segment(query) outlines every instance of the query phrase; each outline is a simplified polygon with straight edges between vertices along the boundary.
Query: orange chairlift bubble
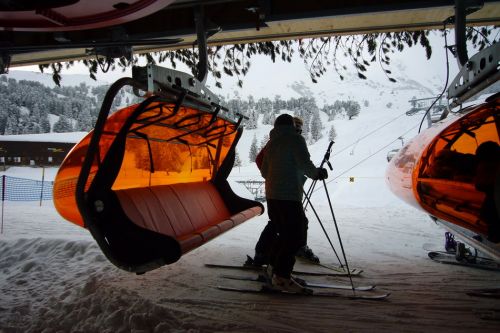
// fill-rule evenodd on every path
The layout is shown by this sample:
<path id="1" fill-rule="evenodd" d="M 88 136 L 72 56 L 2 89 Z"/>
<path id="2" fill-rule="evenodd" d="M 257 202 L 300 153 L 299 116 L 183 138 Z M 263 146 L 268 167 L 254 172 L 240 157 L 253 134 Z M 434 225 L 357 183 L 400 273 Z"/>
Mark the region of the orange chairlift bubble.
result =
<path id="1" fill-rule="evenodd" d="M 95 128 L 72 149 L 61 165 L 54 184 L 54 201 L 56 209 L 66 219 L 89 230 L 109 260 L 122 269 L 135 272 L 144 272 L 176 261 L 184 254 L 237 225 L 263 212 L 263 204 L 239 197 L 230 188 L 227 179 L 234 162 L 236 144 L 241 136 L 243 115 L 232 113 L 217 103 L 215 96 L 203 88 L 194 91 L 184 88 L 182 79 L 186 79 L 186 74 L 154 66 L 134 68 L 135 79 L 122 78 L 111 86 L 104 100 Z M 142 102 L 123 108 L 108 116 L 115 96 L 124 85 L 148 92 Z M 177 76 L 181 77 L 173 85 L 161 80 Z M 192 85 L 197 80 L 189 77 L 184 86 Z"/>
<path id="2" fill-rule="evenodd" d="M 495 223 L 499 223 L 498 218 L 498 207 L 491 205 L 494 195 L 498 196 L 498 183 L 495 190 L 495 177 L 500 177 L 500 98 L 497 94 L 480 105 L 471 107 L 421 133 L 409 143 L 391 160 L 386 174 L 389 187 L 395 194 L 408 203 L 427 212 L 437 220 L 464 228 L 482 236 L 485 240 L 495 237 Z M 478 152 L 486 147 L 493 147 L 492 151 L 480 156 Z"/>

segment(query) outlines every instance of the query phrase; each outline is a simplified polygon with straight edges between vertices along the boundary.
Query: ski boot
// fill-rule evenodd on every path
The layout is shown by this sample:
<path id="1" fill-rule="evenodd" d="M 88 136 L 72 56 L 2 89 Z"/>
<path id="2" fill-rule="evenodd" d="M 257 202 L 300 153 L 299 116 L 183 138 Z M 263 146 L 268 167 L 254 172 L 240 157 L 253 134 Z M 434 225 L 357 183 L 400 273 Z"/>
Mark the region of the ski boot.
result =
<path id="1" fill-rule="evenodd" d="M 305 245 L 298 250 L 296 254 L 296 257 L 302 258 L 314 263 L 319 264 L 320 262 L 320 260 L 319 259 L 307 245 Z"/>
<path id="2" fill-rule="evenodd" d="M 475 254 L 473 255 L 471 250 L 468 248 L 466 248 L 465 244 L 460 242 L 457 242 L 455 257 L 457 261 L 464 261 L 470 263 L 475 263 L 476 261 L 477 254 L 477 250 L 475 250 Z"/>
<path id="3" fill-rule="evenodd" d="M 262 255 L 263 254 L 256 253 L 254 257 L 255 258 L 253 258 L 248 255 L 247 254 L 247 259 L 245 263 L 244 262 L 244 266 L 253 267 L 261 267 L 268 264 L 268 260 L 266 256 Z"/>
<path id="4" fill-rule="evenodd" d="M 455 253 L 456 251 L 457 246 L 457 242 L 455 241 L 453 233 L 447 232 L 445 234 L 445 248 L 446 252 Z"/>
<path id="5" fill-rule="evenodd" d="M 287 278 L 281 277 L 273 274 L 271 282 L 271 288 L 277 291 L 289 293 L 304 294 L 311 294 L 314 292 L 310 289 L 305 287 L 296 281 L 293 277 Z"/>

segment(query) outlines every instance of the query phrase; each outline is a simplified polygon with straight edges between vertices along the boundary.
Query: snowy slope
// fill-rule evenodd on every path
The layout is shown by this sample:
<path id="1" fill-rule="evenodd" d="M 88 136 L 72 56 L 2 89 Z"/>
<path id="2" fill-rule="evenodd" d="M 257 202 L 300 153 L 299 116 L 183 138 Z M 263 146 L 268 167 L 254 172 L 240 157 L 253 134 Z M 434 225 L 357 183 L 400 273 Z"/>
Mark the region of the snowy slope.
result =
<path id="1" fill-rule="evenodd" d="M 391 194 L 385 186 L 384 175 L 387 162 L 386 157 L 388 151 L 395 148 L 399 148 L 416 134 L 423 114 L 408 116 L 404 113 L 411 107 L 408 101 L 414 96 L 429 96 L 429 90 L 425 84 L 406 82 L 403 89 L 389 89 L 386 82 L 377 83 L 351 78 L 352 82 L 339 83 L 329 97 L 321 90 L 319 94 L 320 98 L 325 98 L 331 105 L 336 99 L 343 100 L 349 99 L 360 102 L 361 108 L 359 116 L 351 120 L 339 117 L 328 123 L 326 114 L 322 113 L 323 128 L 323 138 L 309 147 L 312 161 L 319 165 L 329 144 L 328 135 L 331 126 L 333 125 L 337 133 L 330 160 L 333 167 L 328 180 L 335 203 L 349 205 L 378 205 L 395 204 Z M 245 130 L 237 149 L 244 166 L 233 170 L 231 176 L 237 178 L 259 177 L 258 171 L 254 163 L 249 163 L 249 150 L 254 136 L 260 141 L 271 129 L 271 125 L 262 125 L 254 130 Z M 369 186 L 370 190 L 380 195 L 364 196 L 359 197 L 358 186 Z M 387 107 L 387 103 L 392 103 L 391 108 Z M 354 177 L 354 182 L 350 182 L 350 177 Z M 366 107 L 364 101 L 369 101 Z"/>

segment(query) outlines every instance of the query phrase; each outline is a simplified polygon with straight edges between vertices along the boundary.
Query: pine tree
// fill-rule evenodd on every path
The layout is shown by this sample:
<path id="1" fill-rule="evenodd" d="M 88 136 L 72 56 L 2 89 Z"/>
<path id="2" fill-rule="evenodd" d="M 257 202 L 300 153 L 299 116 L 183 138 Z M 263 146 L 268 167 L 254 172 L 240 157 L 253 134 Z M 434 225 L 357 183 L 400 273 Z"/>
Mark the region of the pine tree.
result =
<path id="1" fill-rule="evenodd" d="M 49 133 L 51 129 L 51 125 L 48 116 L 48 114 L 44 113 L 42 116 L 40 124 L 40 132 L 43 133 Z"/>
<path id="2" fill-rule="evenodd" d="M 354 117 L 358 116 L 360 112 L 360 106 L 358 102 L 354 101 L 348 101 L 344 103 L 344 108 L 345 106 L 346 113 L 350 120 Z"/>
<path id="3" fill-rule="evenodd" d="M 17 127 L 18 127 L 17 132 L 17 134 L 30 134 L 31 129 L 31 122 L 29 116 L 29 114 L 23 112 L 20 116 L 18 120 Z"/>
<path id="4" fill-rule="evenodd" d="M 250 111 L 249 114 L 249 118 L 246 122 L 245 125 L 246 129 L 255 129 L 257 128 L 258 116 L 257 112 L 253 111 Z"/>
<path id="5" fill-rule="evenodd" d="M 91 105 L 88 104 L 84 105 L 82 110 L 77 116 L 75 127 L 76 132 L 77 131 L 90 131 L 92 128 L 92 120 L 90 112 L 90 106 Z"/>
<path id="6" fill-rule="evenodd" d="M 250 147 L 249 156 L 250 162 L 255 162 L 256 158 L 258 154 L 257 139 L 255 133 L 253 139 L 251 146 Z"/>
<path id="7" fill-rule="evenodd" d="M 322 136 L 322 125 L 320 117 L 319 111 L 316 110 L 313 115 L 311 122 L 311 127 L 310 131 L 311 135 L 311 139 L 313 143 L 318 141 Z"/>
<path id="8" fill-rule="evenodd" d="M 64 114 L 67 118 L 72 117 L 73 113 L 73 108 L 71 100 L 68 98 L 63 101 L 63 107 L 62 114 Z"/>
<path id="9" fill-rule="evenodd" d="M 240 167 L 242 166 L 242 162 L 240 157 L 237 151 L 235 154 L 235 160 L 233 165 L 233 169 L 235 167 Z"/>
<path id="10" fill-rule="evenodd" d="M 60 133 L 69 132 L 73 131 L 73 128 L 67 117 L 65 115 L 61 115 L 57 122 L 54 124 L 53 128 L 53 132 Z"/>
<path id="11" fill-rule="evenodd" d="M 274 125 L 274 124 L 276 117 L 275 113 L 271 111 L 267 112 L 265 112 L 263 113 L 263 117 L 262 124 L 265 125 Z"/>
<path id="12" fill-rule="evenodd" d="M 12 115 L 9 115 L 6 122 L 5 131 L 5 135 L 9 135 L 18 134 L 18 121 L 16 116 L 11 114 Z"/>
<path id="13" fill-rule="evenodd" d="M 7 96 L 5 96 L 0 93 L 0 134 L 4 134 L 9 114 L 9 108 L 10 102 L 7 98 Z"/>
<path id="14" fill-rule="evenodd" d="M 333 124 L 332 123 L 329 133 L 329 141 L 334 141 L 336 139 L 337 135 L 336 131 Z"/>
<path id="15" fill-rule="evenodd" d="M 248 104 L 250 109 L 254 109 L 255 107 L 255 101 L 253 96 L 251 95 L 249 95 L 248 98 Z"/>
<path id="16" fill-rule="evenodd" d="M 262 150 L 269 140 L 269 134 L 265 134 L 260 144 L 260 145 L 259 149 Z"/>

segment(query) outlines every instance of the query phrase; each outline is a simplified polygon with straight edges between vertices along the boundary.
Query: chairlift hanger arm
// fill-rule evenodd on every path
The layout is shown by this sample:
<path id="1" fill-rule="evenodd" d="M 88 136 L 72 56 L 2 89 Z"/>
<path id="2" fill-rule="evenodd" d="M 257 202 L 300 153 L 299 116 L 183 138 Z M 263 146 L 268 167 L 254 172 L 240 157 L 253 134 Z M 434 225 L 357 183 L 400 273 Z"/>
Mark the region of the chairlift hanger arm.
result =
<path id="1" fill-rule="evenodd" d="M 455 44 L 457 59 L 460 68 L 466 65 L 469 59 L 467 51 L 466 38 L 466 16 L 480 9 L 484 6 L 484 1 L 480 0 L 455 0 L 455 14 L 454 18 L 449 18 L 448 21 L 454 21 L 455 31 Z"/>
<path id="2" fill-rule="evenodd" d="M 486 88 L 500 79 L 500 71 L 498 67 L 500 60 L 500 44 L 496 43 L 481 51 L 476 54 L 469 59 L 467 52 L 466 41 L 466 16 L 471 13 L 481 9 L 484 4 L 483 0 L 455 0 L 455 16 L 447 19 L 444 23 L 454 23 L 455 29 L 455 51 L 460 71 L 448 88 L 448 99 L 453 99 L 449 106 L 449 110 L 455 108 L 482 90 Z"/>
<path id="3" fill-rule="evenodd" d="M 185 99 L 182 104 L 208 113 L 211 113 L 219 107 L 226 112 L 229 109 L 219 104 L 219 97 L 206 88 L 200 81 L 188 74 L 182 72 L 153 65 L 148 65 L 144 67 L 133 67 L 132 72 L 134 78 L 148 87 L 147 91 L 164 97 L 168 99 L 172 99 L 184 90 L 186 93 Z M 229 114 L 222 114 L 218 116 L 235 124 L 237 120 Z"/>
<path id="4" fill-rule="evenodd" d="M 199 60 L 197 68 L 197 78 L 200 83 L 205 84 L 207 78 L 208 70 L 208 56 L 207 45 L 206 22 L 203 6 L 197 6 L 195 9 L 195 20 L 197 39 Z"/>

